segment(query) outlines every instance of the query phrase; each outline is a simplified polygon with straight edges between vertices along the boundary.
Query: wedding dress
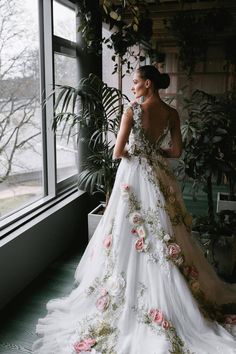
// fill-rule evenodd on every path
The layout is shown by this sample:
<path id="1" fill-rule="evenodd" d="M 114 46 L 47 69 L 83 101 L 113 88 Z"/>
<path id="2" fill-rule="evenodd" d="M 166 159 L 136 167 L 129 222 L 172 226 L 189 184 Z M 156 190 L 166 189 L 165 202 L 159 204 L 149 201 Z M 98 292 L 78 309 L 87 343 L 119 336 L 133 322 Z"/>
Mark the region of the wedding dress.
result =
<path id="1" fill-rule="evenodd" d="M 167 159 L 163 157 L 160 147 L 169 130 L 168 124 L 163 133 L 156 141 L 152 142 L 142 126 L 142 108 L 137 102 L 132 105 L 134 120 L 129 143 L 129 157 L 123 158 L 119 166 L 112 194 L 104 215 L 84 253 L 75 274 L 77 286 L 68 297 L 50 301 L 47 306 L 48 314 L 44 319 L 40 319 L 37 326 L 38 339 L 33 346 L 33 354 L 164 354 L 213 354 L 217 353 L 228 354 L 236 353 L 236 316 L 223 316 L 219 306 L 224 303 L 236 303 L 236 287 L 221 281 L 205 259 L 200 249 L 191 236 L 191 217 L 185 209 L 180 191 Z"/>

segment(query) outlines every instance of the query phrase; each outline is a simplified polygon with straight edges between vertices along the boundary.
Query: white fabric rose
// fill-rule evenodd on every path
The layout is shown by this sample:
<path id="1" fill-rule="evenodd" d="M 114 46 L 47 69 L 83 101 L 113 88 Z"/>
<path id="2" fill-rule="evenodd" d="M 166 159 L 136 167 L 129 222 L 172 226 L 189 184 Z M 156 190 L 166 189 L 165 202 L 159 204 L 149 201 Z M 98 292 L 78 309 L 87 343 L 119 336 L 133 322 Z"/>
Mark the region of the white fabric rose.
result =
<path id="1" fill-rule="evenodd" d="M 128 184 L 122 184 L 120 188 L 121 190 L 121 195 L 122 199 L 126 201 L 127 200 L 129 199 L 130 188 Z"/>
<path id="2" fill-rule="evenodd" d="M 144 238 L 146 237 L 146 232 L 144 226 L 138 226 L 136 230 L 139 237 Z"/>
<path id="3" fill-rule="evenodd" d="M 169 234 L 165 234 L 163 238 L 164 241 L 167 242 L 170 240 L 171 240 L 171 236 Z"/>
<path id="4" fill-rule="evenodd" d="M 122 295 L 123 291 L 124 288 L 126 284 L 125 279 L 121 276 L 113 276 L 108 279 L 107 286 L 109 293 L 112 296 L 118 296 L 118 297 Z"/>
<path id="5" fill-rule="evenodd" d="M 135 226 L 141 225 L 143 223 L 143 219 L 141 214 L 138 212 L 134 212 L 130 214 L 129 219 L 130 223 Z"/>

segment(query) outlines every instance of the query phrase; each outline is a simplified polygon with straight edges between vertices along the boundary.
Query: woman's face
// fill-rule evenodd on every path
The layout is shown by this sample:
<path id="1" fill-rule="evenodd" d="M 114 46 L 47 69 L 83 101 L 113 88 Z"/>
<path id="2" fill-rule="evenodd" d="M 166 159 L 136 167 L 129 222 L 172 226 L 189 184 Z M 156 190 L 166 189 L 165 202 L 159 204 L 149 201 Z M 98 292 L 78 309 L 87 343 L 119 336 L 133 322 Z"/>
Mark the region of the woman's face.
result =
<path id="1" fill-rule="evenodd" d="M 135 98 L 139 98 L 143 96 L 146 96 L 148 90 L 149 84 L 148 80 L 142 79 L 140 76 L 139 72 L 136 71 L 133 78 L 133 85 L 131 89 L 135 96 Z"/>

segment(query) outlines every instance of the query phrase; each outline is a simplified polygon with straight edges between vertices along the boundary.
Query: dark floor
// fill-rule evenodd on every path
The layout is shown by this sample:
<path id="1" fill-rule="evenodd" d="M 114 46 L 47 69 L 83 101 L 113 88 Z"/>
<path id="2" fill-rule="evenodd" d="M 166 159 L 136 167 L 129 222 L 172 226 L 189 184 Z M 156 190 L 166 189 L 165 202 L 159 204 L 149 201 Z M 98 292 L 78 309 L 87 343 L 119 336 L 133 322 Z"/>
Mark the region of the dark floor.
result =
<path id="1" fill-rule="evenodd" d="M 29 286 L 13 301 L 9 304 L 1 314 L 0 329 L 0 354 L 26 354 L 31 352 L 31 347 L 33 342 L 36 338 L 35 332 L 35 328 L 38 318 L 46 316 L 46 303 L 51 299 L 65 296 L 71 292 L 74 284 L 74 276 L 75 270 L 84 250 L 74 250 L 69 252 L 56 261 L 40 276 Z M 201 193 L 198 198 L 198 202 L 193 202 L 188 187 L 184 192 L 184 197 L 187 208 L 193 214 L 198 215 L 202 215 L 206 214 L 207 206 L 205 194 Z M 218 188 L 214 189 L 214 199 L 216 199 L 216 193 Z"/>
<path id="2" fill-rule="evenodd" d="M 35 328 L 38 318 L 44 317 L 46 314 L 46 303 L 51 299 L 65 296 L 71 292 L 74 284 L 74 274 L 78 263 L 84 250 L 77 251 L 69 251 L 69 252 L 56 261 L 40 276 L 29 286 L 13 301 L 9 304 L 1 314 L 0 329 L 0 354 L 24 354 L 31 353 L 31 348 L 32 344 L 37 337 L 35 333 Z"/>

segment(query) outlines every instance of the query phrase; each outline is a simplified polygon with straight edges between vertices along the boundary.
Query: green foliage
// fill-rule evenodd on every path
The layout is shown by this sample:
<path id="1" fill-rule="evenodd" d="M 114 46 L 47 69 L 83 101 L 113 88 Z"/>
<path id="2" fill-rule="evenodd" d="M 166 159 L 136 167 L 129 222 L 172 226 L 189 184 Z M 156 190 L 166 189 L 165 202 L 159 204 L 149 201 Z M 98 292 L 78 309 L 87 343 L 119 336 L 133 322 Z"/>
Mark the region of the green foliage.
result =
<path id="1" fill-rule="evenodd" d="M 205 252 L 205 255 L 212 264 L 217 268 L 217 263 L 215 255 L 216 247 L 221 248 L 228 244 L 230 247 L 231 237 L 236 237 L 236 211 L 229 210 L 225 210 L 216 214 L 216 218 L 212 223 L 208 217 L 198 217 L 193 220 L 193 229 L 199 232 L 200 235 L 199 240 L 202 245 Z"/>
<path id="2" fill-rule="evenodd" d="M 210 40 L 214 39 L 217 34 L 220 33 L 233 23 L 233 18 L 231 13 L 226 8 L 220 8 L 202 12 L 197 12 L 192 10 L 188 11 L 182 11 L 172 17 L 169 21 L 165 21 L 167 28 L 177 40 L 180 49 L 179 56 L 183 70 L 185 70 L 190 77 L 193 72 L 197 63 L 205 60 L 207 48 L 208 48 Z"/>
<path id="3" fill-rule="evenodd" d="M 184 148 L 184 155 L 182 160 L 181 169 L 183 169 L 187 176 L 191 178 L 193 182 L 193 190 L 196 191 L 201 185 L 208 196 L 208 217 L 212 222 L 214 218 L 212 191 L 212 181 L 214 176 L 219 184 L 226 177 L 231 191 L 233 191 L 236 178 L 236 107 L 235 94 L 230 92 L 221 97 L 217 98 L 202 91 L 196 90 L 188 100 L 186 100 L 185 109 L 187 113 L 187 118 L 181 128 L 182 132 Z"/>
<path id="4" fill-rule="evenodd" d="M 92 194 L 98 192 L 104 193 L 107 202 L 111 193 L 113 186 L 119 162 L 118 160 L 114 160 L 112 157 L 114 145 L 111 146 L 104 141 L 100 144 L 95 146 L 90 152 L 90 156 L 88 157 L 83 170 L 79 175 L 78 182 L 80 188 L 85 190 Z"/>
<path id="5" fill-rule="evenodd" d="M 68 141 L 75 126 L 79 125 L 78 140 L 80 130 L 85 128 L 90 133 L 88 139 L 89 155 L 83 166 L 83 170 L 79 175 L 78 181 L 80 189 L 84 189 L 90 193 L 100 192 L 104 193 L 107 199 L 108 199 L 112 189 L 118 165 L 118 161 L 113 160 L 112 155 L 116 136 L 118 131 L 121 115 L 122 115 L 124 102 L 129 99 L 117 89 L 110 87 L 94 74 L 90 74 L 88 78 L 83 78 L 76 87 L 62 85 L 58 85 L 52 94 L 59 91 L 54 107 L 55 115 L 52 129 L 56 130 L 59 125 L 63 124 L 62 135 L 67 134 Z"/>
<path id="6" fill-rule="evenodd" d="M 143 41 L 149 42 L 152 35 L 152 21 L 149 15 L 148 7 L 146 1 L 134 0 L 129 0 L 117 2 L 109 0 L 104 0 L 99 3 L 101 3 L 96 14 L 102 24 L 102 21 L 108 24 L 111 33 L 109 37 L 99 39 L 96 32 L 96 26 L 94 20 L 94 15 L 89 2 L 85 0 L 80 0 L 78 17 L 79 15 L 81 24 L 77 31 L 81 31 L 81 32 L 86 44 L 86 50 L 100 55 L 103 43 L 109 48 L 114 50 L 114 54 L 112 57 L 114 64 L 114 73 L 118 71 L 119 61 L 120 59 L 122 65 L 126 68 L 126 73 L 130 73 L 134 69 L 133 65 L 140 59 L 140 53 L 136 53 L 130 49 L 132 46 Z M 141 57 L 141 61 L 145 59 Z"/>

